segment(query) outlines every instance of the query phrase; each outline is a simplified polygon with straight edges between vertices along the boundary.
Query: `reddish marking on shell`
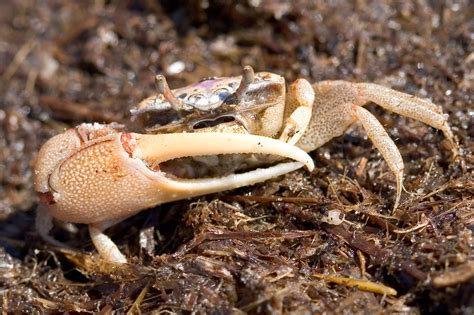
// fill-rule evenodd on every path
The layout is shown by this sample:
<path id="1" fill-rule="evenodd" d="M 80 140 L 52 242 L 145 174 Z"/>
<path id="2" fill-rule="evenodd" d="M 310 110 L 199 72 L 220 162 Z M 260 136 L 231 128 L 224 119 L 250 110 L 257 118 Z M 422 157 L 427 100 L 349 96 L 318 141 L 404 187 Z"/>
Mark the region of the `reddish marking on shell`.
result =
<path id="1" fill-rule="evenodd" d="M 136 146 L 136 142 L 135 140 L 130 133 L 124 133 L 126 132 L 122 133 L 120 137 L 121 143 L 124 149 L 129 155 L 131 158 L 133 155 L 133 151 L 135 150 Z"/>
<path id="2" fill-rule="evenodd" d="M 198 88 L 208 89 L 212 88 L 220 80 L 213 79 L 209 79 L 197 83 L 192 86 Z"/>
<path id="3" fill-rule="evenodd" d="M 352 116 L 355 120 L 357 117 L 356 118 L 356 113 L 358 106 L 358 105 L 353 103 L 351 105 L 351 110 Z"/>
<path id="4" fill-rule="evenodd" d="M 49 192 L 43 193 L 38 192 L 39 199 L 41 203 L 48 205 L 55 204 L 56 202 L 54 199 L 54 198 L 53 194 Z"/>

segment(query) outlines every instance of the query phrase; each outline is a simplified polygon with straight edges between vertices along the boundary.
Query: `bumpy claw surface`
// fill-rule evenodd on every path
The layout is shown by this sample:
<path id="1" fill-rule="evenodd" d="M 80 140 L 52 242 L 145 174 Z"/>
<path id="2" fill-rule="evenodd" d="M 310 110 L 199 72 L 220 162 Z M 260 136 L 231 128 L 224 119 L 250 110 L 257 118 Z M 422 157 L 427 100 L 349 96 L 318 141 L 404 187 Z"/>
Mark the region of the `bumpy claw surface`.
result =
<path id="1" fill-rule="evenodd" d="M 265 137 L 253 135 L 217 133 L 190 133 L 151 135 L 121 132 L 110 126 L 96 124 L 79 126 L 53 138 L 46 143 L 39 153 L 35 170 L 35 187 L 39 194 L 41 201 L 47 205 L 52 216 L 63 221 L 89 224 L 91 237 L 98 251 L 109 260 L 120 263 L 125 259 L 110 239 L 102 233 L 112 222 L 116 223 L 142 210 L 162 203 L 211 193 L 253 184 L 284 174 L 305 165 L 310 170 L 315 168 L 311 158 L 302 150 L 280 141 Z M 293 159 L 299 162 L 279 164 L 268 168 L 214 178 L 192 179 L 181 179 L 160 169 L 160 164 L 169 160 L 192 156 L 223 154 L 242 154 L 245 153 L 270 154 Z M 40 228 L 44 237 L 49 227 Z"/>

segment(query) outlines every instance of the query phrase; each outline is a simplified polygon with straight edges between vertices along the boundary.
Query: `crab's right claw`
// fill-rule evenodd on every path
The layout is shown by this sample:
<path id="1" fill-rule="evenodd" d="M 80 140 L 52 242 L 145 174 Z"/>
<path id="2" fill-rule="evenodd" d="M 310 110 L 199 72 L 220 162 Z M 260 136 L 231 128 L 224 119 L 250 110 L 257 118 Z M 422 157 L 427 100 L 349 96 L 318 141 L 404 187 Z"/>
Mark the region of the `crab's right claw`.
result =
<path id="1" fill-rule="evenodd" d="M 274 139 L 259 136 L 238 134 L 208 133 L 146 135 L 107 130 L 103 135 L 97 135 L 99 128 L 92 129 L 93 137 L 79 137 L 77 132 L 69 131 L 50 140 L 39 153 L 35 171 L 36 176 L 35 187 L 40 194 L 43 202 L 48 204 L 50 214 L 63 221 L 91 224 L 128 217 L 142 210 L 162 203 L 254 184 L 289 172 L 305 165 L 311 170 L 314 166 L 312 159 L 303 151 L 296 147 Z M 273 154 L 293 159 L 299 162 L 285 163 L 264 169 L 259 169 L 244 173 L 214 178 L 192 179 L 179 179 L 160 170 L 160 163 L 182 157 L 236 153 Z"/>

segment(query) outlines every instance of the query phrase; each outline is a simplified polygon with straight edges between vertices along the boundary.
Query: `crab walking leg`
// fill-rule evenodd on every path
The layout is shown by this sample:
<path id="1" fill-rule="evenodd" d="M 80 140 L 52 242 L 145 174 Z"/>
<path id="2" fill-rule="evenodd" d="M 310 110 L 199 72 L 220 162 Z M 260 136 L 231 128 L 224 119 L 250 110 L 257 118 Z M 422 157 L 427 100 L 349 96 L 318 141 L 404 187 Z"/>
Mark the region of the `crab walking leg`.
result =
<path id="1" fill-rule="evenodd" d="M 400 152 L 379 121 L 368 111 L 362 107 L 353 104 L 353 111 L 358 120 L 361 122 L 368 136 L 384 158 L 392 172 L 393 172 L 396 178 L 397 189 L 396 198 L 394 205 L 394 210 L 397 208 L 400 200 L 401 192 L 403 185 L 403 180 L 404 164 Z"/>
<path id="2" fill-rule="evenodd" d="M 371 101 L 388 110 L 407 117 L 417 120 L 442 131 L 451 144 L 453 153 L 456 157 L 458 153 L 458 149 L 452 132 L 447 121 L 448 117 L 447 115 L 442 113 L 442 109 L 434 104 L 426 100 L 394 90 L 376 84 L 368 83 L 359 83 L 355 85 L 358 92 L 359 96 L 364 102 Z"/>
<path id="3" fill-rule="evenodd" d="M 156 164 L 172 159 L 183 157 L 222 154 L 240 154 L 244 153 L 261 154 L 272 154 L 292 159 L 302 163 L 311 171 L 314 169 L 314 162 L 307 153 L 295 146 L 267 137 L 246 134 L 216 133 L 192 133 L 170 134 L 151 135 L 135 134 L 122 134 L 121 139 L 123 146 L 131 148 L 132 157 L 140 159 Z"/>
<path id="4" fill-rule="evenodd" d="M 120 251 L 116 245 L 108 236 L 103 233 L 106 229 L 124 220 L 125 219 L 118 219 L 114 220 L 106 221 L 100 223 L 90 224 L 88 226 L 91 239 L 95 247 L 101 256 L 107 260 L 113 263 L 120 264 L 127 263 L 127 259 Z"/>
<path id="5" fill-rule="evenodd" d="M 286 119 L 282 133 L 279 139 L 292 145 L 296 144 L 303 134 L 310 122 L 315 95 L 314 91 L 310 83 L 306 80 L 302 79 L 298 79 L 290 85 L 287 95 L 287 100 L 285 104 L 285 115 Z"/>
<path id="6" fill-rule="evenodd" d="M 49 213 L 47 207 L 43 205 L 39 205 L 36 211 L 35 227 L 40 237 L 45 241 L 55 246 L 63 248 L 70 248 L 65 244 L 56 240 L 48 234 L 53 229 L 53 217 Z"/>
<path id="7" fill-rule="evenodd" d="M 120 251 L 113 241 L 109 237 L 103 233 L 104 230 L 124 220 L 126 218 L 108 221 L 97 224 L 91 224 L 88 226 L 91 239 L 95 247 L 102 257 L 111 262 L 121 264 L 127 262 L 126 258 Z M 55 246 L 62 248 L 70 248 L 68 245 L 56 240 L 48 234 L 53 227 L 53 217 L 49 214 L 48 210 L 45 206 L 41 205 L 37 208 L 35 226 L 38 233 L 43 240 Z"/>

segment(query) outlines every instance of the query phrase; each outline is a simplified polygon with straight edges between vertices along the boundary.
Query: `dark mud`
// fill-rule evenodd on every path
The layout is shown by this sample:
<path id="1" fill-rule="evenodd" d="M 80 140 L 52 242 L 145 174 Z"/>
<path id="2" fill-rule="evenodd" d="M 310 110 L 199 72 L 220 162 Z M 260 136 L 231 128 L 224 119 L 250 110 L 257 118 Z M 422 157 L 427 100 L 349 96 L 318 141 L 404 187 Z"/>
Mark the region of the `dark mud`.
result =
<path id="1" fill-rule="evenodd" d="M 26 312 L 110 312 L 245 313 L 439 313 L 466 314 L 474 312 L 474 273 L 473 148 L 474 23 L 472 2 L 466 1 L 162 1 L 21 1 L 0 2 L 0 247 L 0 308 L 3 314 Z M 396 182 L 385 164 L 358 125 L 312 154 L 318 169 L 309 175 L 304 169 L 261 185 L 165 205 L 143 212 L 108 231 L 133 263 L 124 268 L 113 268 L 99 261 L 83 225 L 75 234 L 57 227 L 53 235 L 77 250 L 71 252 L 49 246 L 39 239 L 33 227 L 34 211 L 39 201 L 33 191 L 31 167 L 41 144 L 53 135 L 82 122 L 128 122 L 128 108 L 155 91 L 154 74 L 165 73 L 171 87 L 178 87 L 208 76 L 238 75 L 244 64 L 283 75 L 290 81 L 300 77 L 313 81 L 332 79 L 374 82 L 429 99 L 443 107 L 461 147 L 461 156 L 453 162 L 448 143 L 441 133 L 418 122 L 389 113 L 372 104 L 368 106 L 396 141 L 405 161 L 406 191 L 395 217 L 390 216 Z M 364 279 L 397 290 L 394 296 L 360 290 L 327 278 L 317 276 L 322 274 L 342 278 Z M 345 214 L 345 223 L 335 226 L 320 221 L 332 209 Z"/>

